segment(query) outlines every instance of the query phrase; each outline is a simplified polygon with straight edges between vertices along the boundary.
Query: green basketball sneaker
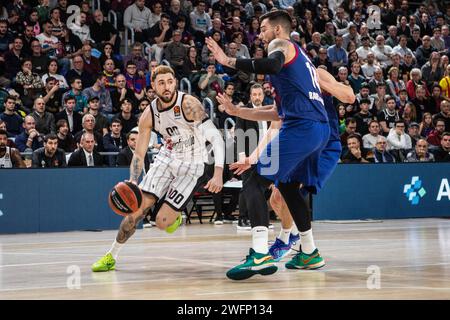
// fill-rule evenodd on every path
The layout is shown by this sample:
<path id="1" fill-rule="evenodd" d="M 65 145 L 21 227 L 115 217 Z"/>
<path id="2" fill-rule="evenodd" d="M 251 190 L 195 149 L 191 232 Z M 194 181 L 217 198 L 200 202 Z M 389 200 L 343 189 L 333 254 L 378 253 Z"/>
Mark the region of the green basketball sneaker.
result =
<path id="1" fill-rule="evenodd" d="M 294 256 L 290 261 L 285 264 L 286 269 L 317 269 L 322 267 L 326 264 L 324 260 L 321 256 L 317 248 L 310 254 L 307 254 L 301 251 Z"/>
<path id="2" fill-rule="evenodd" d="M 107 253 L 107 254 L 94 263 L 91 268 L 93 272 L 104 272 L 112 270 L 115 270 L 115 260 L 111 254 L 112 253 Z"/>
<path id="3" fill-rule="evenodd" d="M 270 275 L 276 272 L 279 268 L 275 265 L 275 261 L 269 253 L 265 254 L 257 253 L 251 247 L 247 256 L 244 263 L 236 266 L 229 270 L 226 274 L 227 277 L 233 280 L 244 280 L 249 278 L 256 274 L 265 275 Z"/>
<path id="4" fill-rule="evenodd" d="M 168 226 L 165 230 L 167 233 L 171 233 L 175 232 L 182 223 L 183 221 L 182 216 L 180 213 L 177 218 L 172 225 Z"/>

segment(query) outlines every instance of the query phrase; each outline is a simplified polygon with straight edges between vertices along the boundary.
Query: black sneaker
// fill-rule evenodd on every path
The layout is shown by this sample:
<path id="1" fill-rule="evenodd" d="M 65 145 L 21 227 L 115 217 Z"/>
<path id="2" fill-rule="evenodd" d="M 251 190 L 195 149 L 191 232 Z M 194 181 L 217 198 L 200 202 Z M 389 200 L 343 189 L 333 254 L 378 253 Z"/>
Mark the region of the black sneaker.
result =
<path id="1" fill-rule="evenodd" d="M 233 223 L 237 222 L 237 220 L 234 216 L 230 215 L 225 215 L 223 220 L 225 224 L 226 223 Z"/>
<path id="2" fill-rule="evenodd" d="M 223 225 L 224 221 L 223 215 L 217 215 L 214 221 L 214 224 L 217 225 Z"/>
<path id="3" fill-rule="evenodd" d="M 246 219 L 239 219 L 237 227 L 237 230 L 251 230 L 251 226 L 250 225 Z"/>
<path id="4" fill-rule="evenodd" d="M 152 228 L 152 225 L 150 220 L 150 216 L 146 216 L 143 220 L 143 228 Z"/>

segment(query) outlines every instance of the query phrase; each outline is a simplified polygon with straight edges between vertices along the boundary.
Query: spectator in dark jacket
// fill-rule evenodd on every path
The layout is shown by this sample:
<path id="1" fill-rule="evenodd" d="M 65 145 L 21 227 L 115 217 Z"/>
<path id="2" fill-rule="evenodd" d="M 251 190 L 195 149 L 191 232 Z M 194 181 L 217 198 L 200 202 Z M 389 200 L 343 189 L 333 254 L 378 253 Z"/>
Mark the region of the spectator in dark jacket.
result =
<path id="1" fill-rule="evenodd" d="M 73 69 L 72 69 L 67 73 L 66 78 L 68 83 L 71 83 L 72 78 L 79 78 L 82 82 L 82 87 L 85 88 L 92 86 L 94 82 L 93 77 L 93 75 L 92 75 L 85 70 L 84 63 L 82 56 L 75 56 L 73 59 Z"/>
<path id="2" fill-rule="evenodd" d="M 126 136 L 122 132 L 122 122 L 118 119 L 113 119 L 110 128 L 110 132 L 103 136 L 103 142 L 104 148 L 106 152 L 119 152 L 127 146 Z M 108 156 L 109 166 L 115 166 L 116 160 L 116 156 L 110 155 L 112 156 Z"/>
<path id="3" fill-rule="evenodd" d="M 103 158 L 98 152 L 94 150 L 95 144 L 95 139 L 93 133 L 86 132 L 81 135 L 80 142 L 80 147 L 78 150 L 71 154 L 68 164 L 69 167 L 86 167 L 103 166 Z"/>
<path id="4" fill-rule="evenodd" d="M 434 153 L 436 162 L 450 162 L 450 132 L 445 132 L 442 134 L 441 145 Z"/>
<path id="5" fill-rule="evenodd" d="M 121 112 L 117 114 L 114 118 L 115 119 L 119 119 L 122 125 L 122 131 L 125 135 L 126 134 L 132 130 L 133 128 L 137 126 L 137 119 L 135 115 L 131 112 L 133 108 L 132 102 L 126 99 L 122 101 L 121 108 Z"/>
<path id="6" fill-rule="evenodd" d="M 340 137 L 342 147 L 345 148 L 347 145 L 347 140 L 349 136 L 355 134 L 356 132 L 357 126 L 357 122 L 355 118 L 352 118 L 350 117 L 345 120 L 345 126 L 346 130 Z"/>
<path id="7" fill-rule="evenodd" d="M 63 149 L 58 148 L 58 138 L 56 134 L 51 133 L 44 137 L 44 147 L 38 149 L 33 152 L 32 161 L 32 166 L 35 168 L 45 168 L 66 167 L 66 162 L 65 153 Z"/>
<path id="8" fill-rule="evenodd" d="M 56 130 L 55 125 L 55 118 L 52 113 L 45 111 L 45 101 L 41 98 L 37 98 L 34 102 L 34 108 L 33 106 L 34 112 L 30 115 L 35 119 L 36 123 L 36 128 L 40 133 L 45 135 L 51 133 L 55 133 Z"/>
<path id="9" fill-rule="evenodd" d="M 57 121 L 56 126 L 56 133 L 58 140 L 58 147 L 68 153 L 73 152 L 76 148 L 76 142 L 71 132 L 70 134 L 69 125 L 66 119 L 61 119 Z"/>
<path id="10" fill-rule="evenodd" d="M 115 83 L 117 84 L 110 94 L 112 103 L 112 111 L 114 114 L 119 112 L 122 102 L 126 99 L 132 102 L 133 106 L 137 105 L 138 98 L 136 96 L 133 90 L 129 88 L 127 88 L 126 84 L 126 79 L 124 75 L 120 74 L 116 76 Z M 135 114 L 138 111 L 137 108 L 133 110 Z M 144 96 L 141 93 L 140 97 Z"/>
<path id="11" fill-rule="evenodd" d="M 116 162 L 117 166 L 124 166 L 129 167 L 131 163 L 136 146 L 138 136 L 138 132 L 133 130 L 132 131 L 128 133 L 126 137 L 128 146 L 121 150 L 118 155 L 117 157 L 117 161 Z M 148 172 L 150 165 L 150 160 L 148 154 L 145 155 L 144 162 L 145 172 Z"/>
<path id="12" fill-rule="evenodd" d="M 422 40 L 423 44 L 417 48 L 416 52 L 415 50 L 415 55 L 418 66 L 421 67 L 429 60 L 432 52 L 436 51 L 431 45 L 431 38 L 427 35 L 422 38 Z"/>
<path id="13" fill-rule="evenodd" d="M 347 149 L 348 151 L 343 155 L 342 160 L 343 163 L 348 163 L 352 164 L 361 163 L 369 163 L 368 159 L 368 152 L 362 148 L 361 147 L 360 137 L 356 134 L 352 134 L 348 136 L 347 141 Z"/>
<path id="14" fill-rule="evenodd" d="M 33 151 L 43 146 L 43 136 L 36 130 L 35 125 L 36 123 L 34 118 L 30 115 L 27 115 L 24 120 L 23 126 L 25 130 L 21 134 L 16 137 L 15 142 L 19 151 L 23 152 L 26 150 L 31 150 Z"/>
<path id="15" fill-rule="evenodd" d="M 396 162 L 395 159 L 394 155 L 392 155 L 387 149 L 386 151 L 387 144 L 387 140 L 384 136 L 380 135 L 379 135 L 374 149 L 373 150 L 374 158 L 374 162 L 377 163 L 391 163 Z"/>
<path id="16" fill-rule="evenodd" d="M 5 53 L 4 57 L 5 63 L 5 76 L 10 79 L 16 76 L 16 75 L 21 69 L 21 61 L 24 59 L 25 55 L 22 50 L 23 46 L 23 41 L 20 37 L 16 37 L 14 40 L 12 49 Z"/>
<path id="17" fill-rule="evenodd" d="M 82 116 L 77 112 L 73 112 L 76 105 L 76 101 L 75 97 L 69 95 L 64 98 L 63 102 L 64 110 L 63 110 L 55 115 L 55 120 L 58 121 L 62 119 L 66 120 L 69 126 L 69 131 L 73 136 L 82 130 Z"/>
<path id="18" fill-rule="evenodd" d="M 74 139 L 75 139 L 77 143 L 80 143 L 82 135 L 85 133 L 90 133 L 94 135 L 95 141 L 95 150 L 98 152 L 102 152 L 104 151 L 103 142 L 103 136 L 99 134 L 95 131 L 95 118 L 92 114 L 87 114 L 83 116 L 82 120 L 82 124 L 83 128 L 81 131 L 74 135 Z"/>
<path id="19" fill-rule="evenodd" d="M 7 96 L 4 101 L 4 105 L 5 111 L 0 114 L 0 119 L 3 120 L 6 124 L 9 136 L 14 137 L 18 135 L 23 132 L 23 125 L 22 127 L 23 119 L 15 111 L 16 104 L 16 100 L 11 96 Z"/>
<path id="20" fill-rule="evenodd" d="M 91 38 L 94 40 L 97 45 L 102 46 L 108 43 L 112 44 L 114 48 L 114 53 L 120 53 L 120 40 L 119 33 L 109 21 L 105 21 L 103 14 L 101 10 L 96 10 L 93 15 L 94 17 L 94 22 L 89 26 Z"/>

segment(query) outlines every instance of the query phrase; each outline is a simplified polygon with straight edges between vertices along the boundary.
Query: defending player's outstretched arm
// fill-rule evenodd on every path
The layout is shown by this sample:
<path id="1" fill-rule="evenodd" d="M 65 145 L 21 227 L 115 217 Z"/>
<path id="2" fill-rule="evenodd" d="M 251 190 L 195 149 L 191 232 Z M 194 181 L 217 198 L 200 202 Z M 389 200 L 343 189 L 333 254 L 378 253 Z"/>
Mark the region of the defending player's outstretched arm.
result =
<path id="1" fill-rule="evenodd" d="M 145 157 L 147 152 L 150 139 L 151 132 L 153 124 L 152 121 L 152 112 L 151 108 L 147 108 L 142 115 L 139 122 L 139 133 L 137 141 L 136 149 L 134 153 L 130 167 L 130 181 L 137 184 L 140 176 L 143 170 L 144 162 Z"/>
<path id="2" fill-rule="evenodd" d="M 245 72 L 259 74 L 278 74 L 286 61 L 290 61 L 295 54 L 295 49 L 289 41 L 284 39 L 275 39 L 271 41 L 268 47 L 268 57 L 259 59 L 247 59 L 227 57 L 223 50 L 219 46 L 212 38 L 207 38 L 206 41 L 208 48 L 214 55 L 217 61 L 223 65 L 240 70 Z"/>
<path id="3" fill-rule="evenodd" d="M 278 121 L 279 119 L 278 113 L 275 105 L 269 105 L 257 108 L 252 108 L 240 107 L 233 104 L 231 100 L 227 95 L 223 94 L 219 94 L 216 98 L 220 104 L 224 107 L 226 113 L 230 115 L 238 117 L 243 119 L 257 121 Z"/>
<path id="4" fill-rule="evenodd" d="M 225 146 L 224 141 L 220 133 L 213 123 L 208 117 L 200 101 L 196 98 L 190 95 L 186 95 L 183 101 L 183 106 L 182 104 L 183 111 L 187 119 L 195 122 L 205 139 L 211 143 L 213 147 L 215 164 L 214 175 L 212 179 L 206 184 L 205 189 L 215 193 L 220 192 L 223 186 L 223 168 L 225 160 Z"/>
<path id="5" fill-rule="evenodd" d="M 350 104 L 354 103 L 356 98 L 354 94 L 353 89 L 349 86 L 347 86 L 337 81 L 332 75 L 322 68 L 316 68 L 319 78 L 319 84 L 321 88 L 337 98 L 339 100 L 345 103 L 349 103 Z"/>

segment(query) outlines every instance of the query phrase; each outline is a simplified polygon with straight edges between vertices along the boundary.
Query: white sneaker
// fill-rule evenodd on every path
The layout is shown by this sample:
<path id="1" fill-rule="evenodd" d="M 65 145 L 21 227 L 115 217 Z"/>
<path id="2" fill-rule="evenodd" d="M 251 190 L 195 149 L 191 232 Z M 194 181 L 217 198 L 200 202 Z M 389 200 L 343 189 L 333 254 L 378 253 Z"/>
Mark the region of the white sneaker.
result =
<path id="1" fill-rule="evenodd" d="M 143 228 L 151 228 L 154 226 L 150 223 L 144 223 L 143 226 Z"/>

